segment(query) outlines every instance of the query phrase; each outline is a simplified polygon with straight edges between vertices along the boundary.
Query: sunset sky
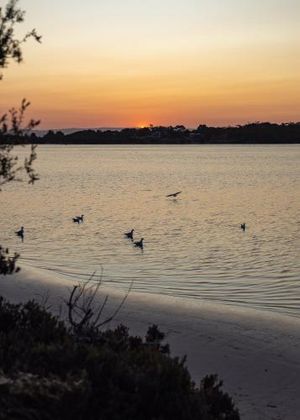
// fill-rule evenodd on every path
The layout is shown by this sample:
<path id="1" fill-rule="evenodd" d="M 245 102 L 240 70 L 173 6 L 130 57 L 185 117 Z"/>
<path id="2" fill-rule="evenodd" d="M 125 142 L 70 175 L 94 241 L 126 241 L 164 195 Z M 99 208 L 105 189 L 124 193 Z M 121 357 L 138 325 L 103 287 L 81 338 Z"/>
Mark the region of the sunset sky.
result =
<path id="1" fill-rule="evenodd" d="M 30 40 L 24 48 L 24 61 L 21 65 L 11 64 L 4 72 L 4 79 L 0 83 L 0 114 L 12 106 L 16 106 L 23 97 L 30 98 L 32 115 L 42 120 L 41 128 L 85 127 L 112 127 L 183 124 L 189 127 L 195 127 L 199 124 L 220 125 L 237 124 L 252 121 L 300 121 L 300 0 L 86 0 L 21 0 L 18 5 L 26 11 L 26 21 L 20 28 L 20 35 L 34 26 L 43 37 L 42 45 Z M 0 0 L 1 7 L 7 2 Z"/>

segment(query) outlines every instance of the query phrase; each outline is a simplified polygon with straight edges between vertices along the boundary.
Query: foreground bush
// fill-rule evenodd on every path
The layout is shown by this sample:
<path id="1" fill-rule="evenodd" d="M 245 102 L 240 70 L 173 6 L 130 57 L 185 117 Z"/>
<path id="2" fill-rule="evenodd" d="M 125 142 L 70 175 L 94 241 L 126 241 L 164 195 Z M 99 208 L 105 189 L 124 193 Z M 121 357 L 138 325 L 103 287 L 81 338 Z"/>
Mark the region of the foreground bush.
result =
<path id="1" fill-rule="evenodd" d="M 114 330 L 102 331 L 92 331 L 88 338 L 72 334 L 66 325 L 35 302 L 31 301 L 23 305 L 10 304 L 0 297 L 0 420 L 25 419 L 35 419 L 136 420 L 184 420 L 195 419 L 208 420 L 219 419 L 236 420 L 240 418 L 229 396 L 220 389 L 222 384 L 214 375 L 204 378 L 198 389 L 192 381 L 185 365 L 185 359 L 171 358 L 168 345 L 161 345 L 165 335 L 154 326 L 150 327 L 145 338 L 130 336 L 126 327 L 120 326 Z"/>

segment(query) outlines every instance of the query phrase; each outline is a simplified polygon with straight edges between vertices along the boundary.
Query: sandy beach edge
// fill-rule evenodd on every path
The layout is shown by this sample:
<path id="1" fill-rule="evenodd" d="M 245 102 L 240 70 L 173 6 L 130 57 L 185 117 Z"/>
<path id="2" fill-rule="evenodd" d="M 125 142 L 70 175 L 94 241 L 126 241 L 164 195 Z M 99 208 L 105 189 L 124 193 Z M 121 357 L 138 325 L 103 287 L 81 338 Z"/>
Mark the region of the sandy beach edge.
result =
<path id="1" fill-rule="evenodd" d="M 241 418 L 248 420 L 295 420 L 300 418 L 300 319 L 292 317 L 237 307 L 230 307 L 198 301 L 194 302 L 179 298 L 173 298 L 137 293 L 133 290 L 129 295 L 124 306 L 110 326 L 113 327 L 121 323 L 129 326 L 131 334 L 144 335 L 149 325 L 156 324 L 168 336 L 166 341 L 170 344 L 173 357 L 187 355 L 187 365 L 194 381 L 198 384 L 204 375 L 216 372 L 224 382 L 224 390 L 229 392 L 240 410 Z M 33 298 L 41 303 L 48 296 L 47 304 L 55 314 L 60 312 L 73 284 L 78 284 L 76 280 L 62 278 L 45 270 L 22 267 L 21 272 L 10 276 L 0 276 L 0 295 L 13 302 L 23 302 Z M 104 316 L 109 316 L 118 305 L 124 295 L 108 287 L 104 283 L 99 292 L 99 301 L 108 295 L 109 299 Z"/>

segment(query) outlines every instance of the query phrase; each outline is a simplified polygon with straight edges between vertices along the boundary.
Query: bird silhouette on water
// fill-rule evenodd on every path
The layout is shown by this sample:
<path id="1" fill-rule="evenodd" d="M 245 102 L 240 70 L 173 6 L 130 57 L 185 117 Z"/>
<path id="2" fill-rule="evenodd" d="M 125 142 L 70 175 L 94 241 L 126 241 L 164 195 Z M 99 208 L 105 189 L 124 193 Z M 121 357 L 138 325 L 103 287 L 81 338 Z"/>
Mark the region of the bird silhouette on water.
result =
<path id="1" fill-rule="evenodd" d="M 77 224 L 82 223 L 83 223 L 83 221 L 84 215 L 80 215 L 82 216 L 77 216 L 72 218 L 74 223 L 79 223 Z"/>
<path id="2" fill-rule="evenodd" d="M 24 228 L 23 226 L 19 229 L 21 230 L 16 231 L 15 234 L 21 238 L 23 242 L 24 238 Z"/>
<path id="3" fill-rule="evenodd" d="M 129 232 L 124 233 L 125 236 L 130 239 L 133 240 L 133 235 L 134 229 L 133 229 Z"/>
<path id="4" fill-rule="evenodd" d="M 139 241 L 134 242 L 134 244 L 135 246 L 140 248 L 143 249 L 143 244 L 144 238 L 140 238 L 142 239 Z"/>
<path id="5" fill-rule="evenodd" d="M 246 227 L 246 224 L 244 223 L 243 222 L 240 226 L 243 231 L 245 231 Z"/>
<path id="6" fill-rule="evenodd" d="M 183 191 L 180 191 L 166 195 L 166 197 L 170 197 L 177 198 L 177 196 Z"/>

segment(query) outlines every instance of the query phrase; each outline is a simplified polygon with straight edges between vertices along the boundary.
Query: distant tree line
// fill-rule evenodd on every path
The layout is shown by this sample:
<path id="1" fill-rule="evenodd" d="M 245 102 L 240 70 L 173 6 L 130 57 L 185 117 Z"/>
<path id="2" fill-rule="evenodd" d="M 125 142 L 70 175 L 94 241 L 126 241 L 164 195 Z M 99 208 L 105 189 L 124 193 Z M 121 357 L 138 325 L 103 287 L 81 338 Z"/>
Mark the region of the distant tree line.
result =
<path id="1" fill-rule="evenodd" d="M 43 144 L 254 144 L 269 144 L 300 143 L 300 122 L 286 123 L 278 124 L 266 122 L 258 122 L 244 125 L 221 127 L 210 127 L 206 125 L 199 125 L 197 129 L 188 129 L 182 125 L 172 126 L 152 126 L 141 128 L 125 128 L 121 130 L 94 130 L 90 129 L 77 131 L 70 134 L 65 134 L 61 131 L 56 131 L 50 130 L 45 135 L 40 137 L 34 132 L 26 136 L 28 143 Z M 10 136 L 6 134 L 6 142 L 10 142 Z"/>

